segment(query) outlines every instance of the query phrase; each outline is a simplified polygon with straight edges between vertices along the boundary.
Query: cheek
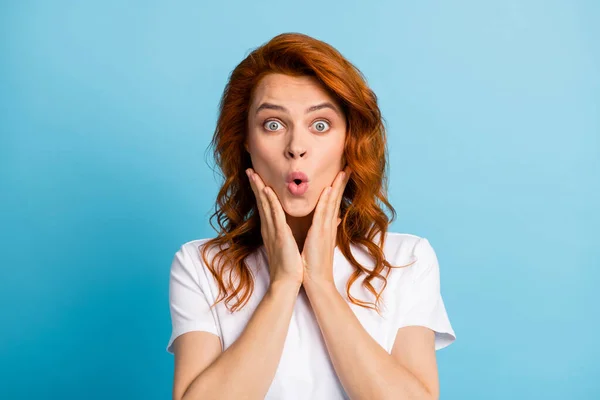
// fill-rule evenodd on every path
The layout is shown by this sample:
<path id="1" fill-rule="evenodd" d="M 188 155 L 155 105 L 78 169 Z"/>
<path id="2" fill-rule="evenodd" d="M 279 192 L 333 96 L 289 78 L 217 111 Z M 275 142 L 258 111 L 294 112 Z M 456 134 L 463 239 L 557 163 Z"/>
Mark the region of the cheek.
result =
<path id="1" fill-rule="evenodd" d="M 252 166 L 255 171 L 261 178 L 266 185 L 272 188 L 281 195 L 284 188 L 286 190 L 285 182 L 280 179 L 280 174 L 283 167 L 278 166 L 281 162 L 280 157 L 277 156 L 277 150 L 271 145 L 266 144 L 256 140 L 252 145 L 250 155 Z"/>
<path id="2" fill-rule="evenodd" d="M 323 171 L 325 176 L 329 176 L 331 174 L 336 174 L 340 170 L 345 163 L 344 148 L 337 146 L 332 146 L 327 149 L 324 149 L 324 151 L 319 158 L 319 162 L 317 163 L 319 171 Z"/>
<path id="3" fill-rule="evenodd" d="M 327 154 L 328 158 L 331 162 L 338 160 L 344 160 L 344 153 L 345 147 L 344 136 L 339 136 L 341 137 L 336 137 L 334 142 L 330 143 L 324 150 Z"/>
<path id="4" fill-rule="evenodd" d="M 265 167 L 268 168 L 274 158 L 276 153 L 272 145 L 270 146 L 263 141 L 259 140 L 252 140 L 249 144 L 249 154 L 255 169 L 261 175 L 266 172 Z"/>
<path id="5" fill-rule="evenodd" d="M 271 159 L 275 157 L 278 153 L 278 149 L 280 146 L 278 142 L 257 134 L 252 136 L 251 142 L 252 144 L 251 149 L 254 154 L 252 154 L 258 158 L 265 159 Z"/>

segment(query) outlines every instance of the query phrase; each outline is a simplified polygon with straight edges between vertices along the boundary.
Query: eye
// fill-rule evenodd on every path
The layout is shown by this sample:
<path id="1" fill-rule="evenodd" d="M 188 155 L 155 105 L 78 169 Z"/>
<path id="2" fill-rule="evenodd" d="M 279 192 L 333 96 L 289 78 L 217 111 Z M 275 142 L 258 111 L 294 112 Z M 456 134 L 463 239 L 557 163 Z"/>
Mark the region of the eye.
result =
<path id="1" fill-rule="evenodd" d="M 267 126 L 270 127 L 266 129 L 269 131 L 276 131 L 277 125 L 281 125 L 279 121 L 273 120 L 268 120 L 267 122 L 266 120 L 263 126 L 263 127 Z"/>
<path id="2" fill-rule="evenodd" d="M 324 126 L 329 126 L 329 122 L 325 120 L 319 120 L 314 124 L 317 129 L 318 132 L 324 132 Z"/>
<path id="3" fill-rule="evenodd" d="M 277 129 L 278 125 L 282 125 L 279 121 L 275 120 L 268 120 L 264 122 L 263 127 L 268 131 L 269 131 L 273 132 L 279 130 Z M 329 126 L 330 123 L 326 120 L 318 120 L 313 124 L 316 128 L 318 132 L 322 133 L 326 131 Z"/>

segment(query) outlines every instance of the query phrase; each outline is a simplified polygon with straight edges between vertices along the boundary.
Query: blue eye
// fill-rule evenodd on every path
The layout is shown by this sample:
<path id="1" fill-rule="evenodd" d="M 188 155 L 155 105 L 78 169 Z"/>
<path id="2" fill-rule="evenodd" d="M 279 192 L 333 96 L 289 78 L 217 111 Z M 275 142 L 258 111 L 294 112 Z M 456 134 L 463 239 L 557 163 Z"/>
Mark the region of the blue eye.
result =
<path id="1" fill-rule="evenodd" d="M 273 132 L 278 130 L 277 126 L 282 124 L 279 121 L 275 120 L 269 120 L 264 122 L 263 127 L 268 131 L 269 131 Z M 313 124 L 316 128 L 318 132 L 322 133 L 329 129 L 329 122 L 326 120 L 318 120 Z"/>
<path id="2" fill-rule="evenodd" d="M 317 128 L 318 132 L 325 132 L 318 127 L 322 127 L 324 123 L 327 127 L 329 124 L 329 122 L 324 120 L 319 120 L 315 125 Z"/>
<path id="3" fill-rule="evenodd" d="M 279 122 L 274 120 L 269 120 L 271 121 L 266 121 L 264 126 L 268 126 L 267 125 L 270 127 L 266 130 L 273 131 L 277 130 L 276 127 L 277 124 L 281 124 Z M 275 125 L 275 128 L 272 127 Z M 269 129 L 269 128 L 273 128 L 274 129 Z"/>

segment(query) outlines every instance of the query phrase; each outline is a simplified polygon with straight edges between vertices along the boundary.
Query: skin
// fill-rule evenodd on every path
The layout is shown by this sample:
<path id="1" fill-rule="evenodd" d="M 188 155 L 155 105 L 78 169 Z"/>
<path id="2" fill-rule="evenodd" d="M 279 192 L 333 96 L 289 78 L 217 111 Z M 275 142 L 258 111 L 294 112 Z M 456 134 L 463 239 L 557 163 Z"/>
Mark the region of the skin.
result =
<path id="1" fill-rule="evenodd" d="M 392 353 L 388 354 L 365 329 L 333 282 L 331 253 L 327 252 L 335 241 L 333 217 L 338 213 L 344 188 L 352 171 L 344 167 L 347 175 L 339 174 L 344 165 L 343 150 L 346 131 L 345 118 L 337 117 L 332 110 L 321 110 L 305 115 L 304 110 L 325 100 L 333 101 L 317 82 L 307 77 L 294 78 L 283 75 L 271 75 L 261 82 L 251 106 L 246 147 L 251 156 L 253 167 L 248 169 L 254 194 L 264 193 L 265 184 L 273 189 L 273 193 L 267 194 L 269 206 L 276 209 L 278 225 L 282 225 L 284 215 L 308 266 L 315 267 L 317 279 L 308 279 L 302 282 L 337 374 L 347 394 L 353 399 L 379 399 L 396 398 L 420 400 L 433 400 L 439 397 L 433 331 L 423 326 L 409 326 L 398 330 Z M 173 398 L 263 398 L 275 376 L 300 284 L 281 281 L 271 285 L 252 317 L 236 342 L 222 353 L 218 336 L 203 332 L 188 332 L 175 340 L 175 377 Z M 290 171 L 299 169 L 307 173 L 312 185 L 304 197 L 295 197 L 286 191 L 285 177 Z M 255 116 L 256 109 L 266 98 L 272 103 L 285 106 L 290 112 L 266 110 Z M 265 128 L 266 120 L 278 121 L 274 128 Z M 322 126 L 317 123 L 326 118 L 331 124 Z M 329 186 L 333 189 L 323 196 L 323 189 Z M 278 198 L 282 208 L 272 207 Z M 295 245 L 287 235 L 288 248 Z M 250 177 L 252 168 L 260 178 Z"/>
<path id="2" fill-rule="evenodd" d="M 345 167 L 344 150 L 346 131 L 346 120 L 340 105 L 314 77 L 305 76 L 297 77 L 273 73 L 265 76 L 256 87 L 249 110 L 248 121 L 248 131 L 245 147 L 251 158 L 253 170 L 261 177 L 265 184 L 273 189 L 285 213 L 286 219 L 301 252 L 312 223 L 314 212 L 322 191 L 333 183 L 337 175 Z M 294 196 L 288 190 L 286 180 L 288 173 L 299 170 L 307 174 L 309 182 L 308 192 L 301 196 Z M 287 110 L 262 109 L 257 113 L 258 107 L 265 102 L 283 107 Z M 329 102 L 336 110 L 329 108 L 323 108 L 306 113 L 307 108 Z"/>

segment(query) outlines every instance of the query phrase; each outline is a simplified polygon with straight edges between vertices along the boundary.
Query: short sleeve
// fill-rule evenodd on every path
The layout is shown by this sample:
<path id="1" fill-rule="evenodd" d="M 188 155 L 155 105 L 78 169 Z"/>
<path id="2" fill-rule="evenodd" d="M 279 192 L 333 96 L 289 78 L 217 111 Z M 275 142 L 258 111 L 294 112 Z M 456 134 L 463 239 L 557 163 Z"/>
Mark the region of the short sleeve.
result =
<path id="1" fill-rule="evenodd" d="M 426 238 L 421 238 L 415 246 L 414 253 L 416 260 L 415 264 L 409 268 L 414 268 L 408 276 L 410 281 L 399 294 L 398 304 L 397 329 L 408 326 L 423 326 L 429 328 L 435 332 L 435 351 L 439 350 L 453 343 L 456 337 L 448 317 L 446 309 L 441 294 L 439 265 L 436 253 Z"/>
<path id="2" fill-rule="evenodd" d="M 213 311 L 200 283 L 195 263 L 183 245 L 176 253 L 172 262 L 170 270 L 169 289 L 170 317 L 171 315 L 172 331 L 167 347 L 167 352 L 174 354 L 172 346 L 174 340 L 179 336 L 187 332 L 194 331 L 204 331 L 212 333 L 219 336 L 216 323 L 213 315 Z"/>

